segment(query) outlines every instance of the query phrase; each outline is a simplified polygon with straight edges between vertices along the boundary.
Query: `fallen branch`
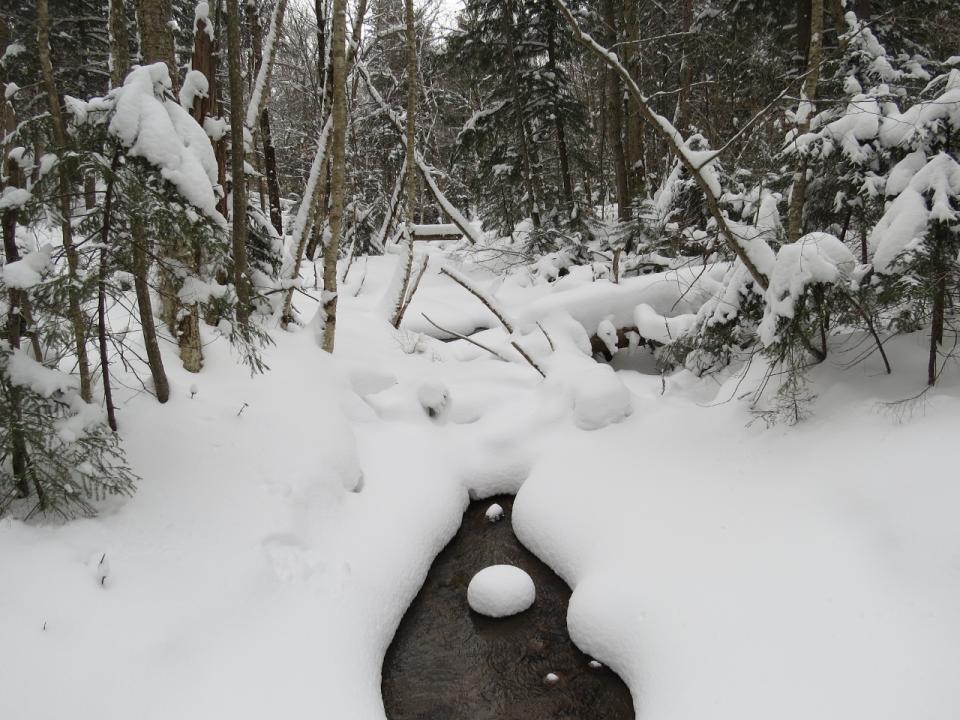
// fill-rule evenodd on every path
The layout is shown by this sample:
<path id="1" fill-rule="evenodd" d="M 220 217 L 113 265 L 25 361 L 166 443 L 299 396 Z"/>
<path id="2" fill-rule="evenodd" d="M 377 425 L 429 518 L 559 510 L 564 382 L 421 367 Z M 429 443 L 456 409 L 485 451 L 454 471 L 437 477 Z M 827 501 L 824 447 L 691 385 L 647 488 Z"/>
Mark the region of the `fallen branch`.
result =
<path id="1" fill-rule="evenodd" d="M 441 274 L 445 275 L 464 288 L 476 297 L 493 313 L 508 332 L 512 334 L 515 330 L 515 324 L 511 321 L 506 314 L 488 294 L 476 286 L 459 273 L 445 267 L 440 270 Z"/>
<path id="2" fill-rule="evenodd" d="M 440 326 L 424 313 L 420 313 L 425 320 L 442 332 L 446 333 L 471 344 L 493 355 L 498 359 L 505 362 L 511 362 L 510 359 L 493 349 L 467 336 L 452 330 Z"/>

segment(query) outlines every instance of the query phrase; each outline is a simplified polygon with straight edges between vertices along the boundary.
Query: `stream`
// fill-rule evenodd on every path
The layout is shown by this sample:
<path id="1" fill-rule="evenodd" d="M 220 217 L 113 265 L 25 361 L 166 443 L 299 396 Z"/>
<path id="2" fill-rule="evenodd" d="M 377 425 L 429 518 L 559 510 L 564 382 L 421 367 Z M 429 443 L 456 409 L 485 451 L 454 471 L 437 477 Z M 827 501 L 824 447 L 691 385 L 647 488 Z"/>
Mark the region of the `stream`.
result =
<path id="1" fill-rule="evenodd" d="M 388 720 L 632 720 L 634 715 L 631 693 L 619 677 L 609 669 L 594 663 L 574 646 L 566 630 L 566 613 L 571 591 L 561 578 L 519 543 L 511 528 L 513 496 L 502 495 L 469 504 L 459 532 L 435 560 L 420 591 L 406 613 L 385 656 L 382 677 L 382 695 Z M 499 619 L 488 618 L 471 611 L 467 601 L 467 587 L 474 573 L 493 564 L 517 565 L 531 576 L 536 586 L 536 600 L 531 608 L 515 616 Z M 484 515 L 493 502 L 503 506 L 505 516 L 492 524 Z"/>

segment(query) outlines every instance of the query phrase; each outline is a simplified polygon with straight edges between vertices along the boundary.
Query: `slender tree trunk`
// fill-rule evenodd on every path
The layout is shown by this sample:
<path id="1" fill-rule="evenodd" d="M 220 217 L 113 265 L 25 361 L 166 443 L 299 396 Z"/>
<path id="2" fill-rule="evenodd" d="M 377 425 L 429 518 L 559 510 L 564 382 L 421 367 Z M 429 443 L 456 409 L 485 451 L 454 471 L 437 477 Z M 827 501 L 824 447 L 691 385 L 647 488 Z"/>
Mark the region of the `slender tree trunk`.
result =
<path id="1" fill-rule="evenodd" d="M 630 208 L 628 180 L 625 151 L 623 140 L 623 90 L 615 73 L 607 68 L 606 73 L 607 122 L 608 142 L 611 152 L 614 167 L 619 219 L 623 221 L 630 218 Z M 611 32 L 611 42 L 607 45 L 612 45 L 616 37 L 616 21 L 612 0 L 604 0 L 603 5 L 605 21 Z"/>
<path id="2" fill-rule="evenodd" d="M 11 458 L 11 467 L 15 480 L 17 497 L 24 498 L 30 495 L 30 485 L 27 471 L 29 458 L 22 428 L 21 389 L 12 383 L 8 386 L 12 417 L 9 419 L 12 445 Z M 12 349 L 20 349 L 24 324 L 23 309 L 26 298 L 26 292 L 12 287 L 8 289 L 8 307 L 6 338 Z M 20 257 L 16 241 L 16 228 L 18 220 L 18 210 L 9 208 L 4 211 L 2 218 L 3 245 L 6 264 L 18 261 Z M 1 146 L 6 167 L 7 186 L 14 187 L 21 185 L 20 169 L 16 162 L 7 156 L 7 148 Z M 5 101 L 0 111 L 0 131 L 5 134 L 16 127 L 11 113 Z"/>
<path id="3" fill-rule="evenodd" d="M 268 106 L 269 88 L 264 86 L 259 104 L 261 109 L 259 115 L 260 142 L 263 150 L 263 171 L 269 203 L 269 214 L 271 222 L 278 234 L 282 234 L 282 213 L 276 161 L 276 153 L 273 145 Z M 252 42 L 252 48 L 255 61 L 254 77 L 259 77 L 264 62 L 260 24 L 255 4 L 247 4 L 248 21 Z M 275 56 L 275 51 L 271 51 L 270 63 Z M 281 19 L 284 12 L 278 10 Z M 269 84 L 269 72 L 265 83 Z M 285 5 L 287 0 L 278 0 Z"/>
<path id="4" fill-rule="evenodd" d="M 346 0 L 333 0 L 332 51 L 332 81 L 333 107 L 331 188 L 330 239 L 324 250 L 324 286 L 322 311 L 324 315 L 322 346 L 325 351 L 332 353 L 334 349 L 337 311 L 336 258 L 342 234 L 345 191 L 345 149 L 347 116 L 346 99 Z"/>
<path id="5" fill-rule="evenodd" d="M 406 175 L 405 180 L 405 210 L 406 216 L 403 236 L 404 254 L 398 262 L 402 264 L 403 281 L 399 284 L 397 296 L 393 300 L 391 323 L 396 329 L 400 326 L 404 312 L 404 304 L 411 275 L 413 262 L 413 228 L 417 194 L 415 149 L 417 97 L 417 60 L 414 15 L 412 0 L 405 0 L 407 80 L 407 100 L 405 156 Z"/>
<path id="6" fill-rule="evenodd" d="M 243 137 L 244 123 L 241 111 L 243 104 L 243 84 L 241 70 L 240 43 L 240 12 L 237 0 L 228 0 L 227 13 L 228 48 L 228 67 L 231 109 L 231 163 L 233 210 L 231 218 L 233 253 L 233 277 L 237 298 L 237 320 L 245 323 L 249 317 L 250 293 L 247 269 L 247 217 L 246 213 L 247 203 L 246 184 L 244 168 L 244 144 Z"/>
<path id="7" fill-rule="evenodd" d="M 624 88 L 618 88 L 618 98 L 622 120 L 624 163 L 626 175 L 626 185 L 627 201 L 625 208 L 627 214 L 622 217 L 631 217 L 634 199 L 644 193 L 643 130 L 639 112 L 626 101 Z M 642 84 L 640 68 L 638 45 L 640 24 L 637 17 L 637 3 L 633 0 L 627 0 L 618 7 L 608 0 L 613 13 L 620 9 L 622 22 L 611 25 L 612 36 L 626 41 L 623 47 L 624 62 L 627 70 L 638 85 Z"/>
<path id="8" fill-rule="evenodd" d="M 802 95 L 798 113 L 797 132 L 798 136 L 807 133 L 814 113 L 822 54 L 824 0 L 812 0 L 810 7 L 810 28 L 809 51 L 806 66 L 806 77 L 804 81 Z M 788 242 L 795 242 L 801 236 L 803 227 L 803 210 L 805 202 L 807 183 L 807 164 L 805 156 L 798 159 L 799 166 L 794 178 L 789 205 L 787 237 Z"/>
<path id="9" fill-rule="evenodd" d="M 562 187 L 565 201 L 568 207 L 568 212 L 572 211 L 574 203 L 572 179 L 569 160 L 569 153 L 566 138 L 565 125 L 561 113 L 557 111 L 554 115 L 554 122 L 557 140 L 557 148 Z M 556 46 L 555 29 L 551 23 L 548 31 L 547 60 L 547 67 L 557 78 Z M 556 81 L 552 85 L 555 103 L 559 105 L 559 94 Z"/>
<path id="10" fill-rule="evenodd" d="M 686 131 L 690 121 L 690 100 L 692 77 L 692 66 L 689 56 L 693 44 L 689 35 L 693 24 L 693 0 L 680 0 L 680 12 L 681 28 L 684 35 L 681 43 L 682 51 L 680 70 L 680 85 L 674 124 L 682 132 Z"/>
<path id="11" fill-rule="evenodd" d="M 948 258 L 946 253 L 946 249 L 949 238 L 949 229 L 944 223 L 938 223 L 934 231 L 934 240 L 935 264 L 932 280 L 933 284 L 931 335 L 928 362 L 928 385 L 933 386 L 937 379 L 937 361 L 940 347 L 943 342 L 947 293 Z"/>
<path id="12" fill-rule="evenodd" d="M 101 243 L 98 273 L 98 335 L 101 371 L 105 405 L 110 429 L 116 432 L 118 428 L 112 396 L 110 377 L 106 321 L 106 282 L 108 269 L 111 215 L 114 185 L 114 175 L 119 165 L 119 152 L 114 157 L 111 166 L 111 175 L 107 183 L 104 201 L 104 219 L 101 231 Z"/>
<path id="13" fill-rule="evenodd" d="M 154 386 L 154 391 L 159 402 L 164 404 L 169 398 L 169 383 L 166 375 L 158 340 L 151 299 L 149 281 L 150 259 L 150 242 L 141 213 L 135 210 L 131 215 L 130 222 L 131 226 L 134 285 L 147 360 Z M 130 194 L 131 203 L 135 209 L 142 200 L 141 188 L 133 187 Z"/>
<path id="14" fill-rule="evenodd" d="M 64 251 L 67 261 L 70 284 L 68 291 L 68 314 L 73 330 L 80 378 L 81 396 L 86 402 L 92 402 L 92 392 L 89 362 L 86 347 L 86 330 L 80 302 L 79 280 L 79 256 L 73 241 L 71 218 L 71 201 L 72 191 L 68 169 L 68 140 L 60 105 L 60 100 L 55 83 L 49 45 L 49 17 L 47 0 L 37 0 L 38 52 L 54 129 L 55 141 L 60 152 L 61 164 L 58 169 L 62 239 Z"/>

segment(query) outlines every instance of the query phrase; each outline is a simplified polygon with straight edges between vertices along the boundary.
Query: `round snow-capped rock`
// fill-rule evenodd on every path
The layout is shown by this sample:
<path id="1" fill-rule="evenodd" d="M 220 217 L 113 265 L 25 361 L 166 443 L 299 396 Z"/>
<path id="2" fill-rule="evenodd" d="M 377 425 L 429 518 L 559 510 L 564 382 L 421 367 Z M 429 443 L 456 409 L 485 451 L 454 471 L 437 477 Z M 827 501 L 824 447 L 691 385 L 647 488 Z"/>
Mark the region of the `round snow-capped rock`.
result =
<path id="1" fill-rule="evenodd" d="M 535 586 L 531 577 L 520 568 L 508 565 L 495 565 L 483 569 L 470 580 L 467 593 L 469 605 L 475 612 L 494 618 L 510 616 L 524 611 L 532 605 L 536 596 Z"/>
<path id="2" fill-rule="evenodd" d="M 501 505 L 497 503 L 493 503 L 486 511 L 485 516 L 488 521 L 492 523 L 499 521 L 504 516 L 504 511 Z"/>
<path id="3" fill-rule="evenodd" d="M 450 394 L 449 390 L 445 384 L 439 381 L 433 380 L 428 380 L 421 385 L 418 390 L 418 400 L 420 404 L 431 418 L 437 418 L 443 415 L 450 405 Z"/>

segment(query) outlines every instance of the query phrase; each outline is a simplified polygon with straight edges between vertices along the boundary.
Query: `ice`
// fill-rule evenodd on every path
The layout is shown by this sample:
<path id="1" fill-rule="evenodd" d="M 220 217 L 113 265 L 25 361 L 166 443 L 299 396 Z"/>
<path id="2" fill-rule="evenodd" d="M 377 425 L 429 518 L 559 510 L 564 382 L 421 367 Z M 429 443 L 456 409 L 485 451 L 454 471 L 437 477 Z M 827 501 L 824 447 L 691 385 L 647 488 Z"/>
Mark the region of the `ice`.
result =
<path id="1" fill-rule="evenodd" d="M 473 576 L 469 584 L 467 594 L 470 608 L 480 614 L 495 618 L 510 616 L 527 610 L 535 601 L 536 593 L 532 578 L 520 568 L 509 565 L 495 565 L 483 569 Z"/>

